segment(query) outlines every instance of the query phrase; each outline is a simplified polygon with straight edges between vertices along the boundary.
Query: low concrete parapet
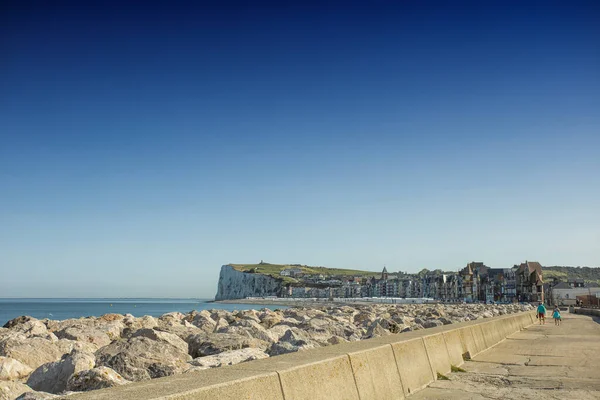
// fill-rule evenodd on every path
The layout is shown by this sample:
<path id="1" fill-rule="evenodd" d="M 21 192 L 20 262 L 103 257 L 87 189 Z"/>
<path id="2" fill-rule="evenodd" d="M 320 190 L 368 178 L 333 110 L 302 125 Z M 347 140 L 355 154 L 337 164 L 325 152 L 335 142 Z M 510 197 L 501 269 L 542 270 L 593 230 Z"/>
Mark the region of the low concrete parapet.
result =
<path id="1" fill-rule="evenodd" d="M 106 400 L 111 399 L 134 400 L 150 399 L 173 400 L 252 400 L 318 400 L 387 399 L 400 400 L 432 383 L 440 374 L 445 375 L 455 366 L 460 366 L 467 359 L 497 344 L 510 335 L 532 324 L 534 320 L 533 311 L 481 320 L 471 321 L 355 342 L 313 349 L 235 365 L 141 382 L 69 396 L 72 400 Z"/>
<path id="2" fill-rule="evenodd" d="M 577 308 L 573 307 L 574 311 L 570 311 L 576 313 L 574 314 L 579 314 L 595 316 L 600 317 L 600 309 L 590 308 L 586 308 L 580 307 L 582 308 Z"/>

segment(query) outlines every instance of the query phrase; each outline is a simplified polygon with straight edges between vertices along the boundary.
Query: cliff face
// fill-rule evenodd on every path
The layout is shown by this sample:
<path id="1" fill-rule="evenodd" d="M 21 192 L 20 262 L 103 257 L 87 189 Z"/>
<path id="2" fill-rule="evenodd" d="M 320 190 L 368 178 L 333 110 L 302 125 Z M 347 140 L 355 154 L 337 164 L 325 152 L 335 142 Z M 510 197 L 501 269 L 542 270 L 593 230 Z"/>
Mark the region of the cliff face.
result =
<path id="1" fill-rule="evenodd" d="M 223 265 L 221 269 L 220 274 L 217 293 L 214 300 L 241 299 L 247 297 L 278 296 L 281 292 L 283 287 L 280 281 L 269 276 L 256 273 L 247 273 L 238 271 L 228 265 Z"/>

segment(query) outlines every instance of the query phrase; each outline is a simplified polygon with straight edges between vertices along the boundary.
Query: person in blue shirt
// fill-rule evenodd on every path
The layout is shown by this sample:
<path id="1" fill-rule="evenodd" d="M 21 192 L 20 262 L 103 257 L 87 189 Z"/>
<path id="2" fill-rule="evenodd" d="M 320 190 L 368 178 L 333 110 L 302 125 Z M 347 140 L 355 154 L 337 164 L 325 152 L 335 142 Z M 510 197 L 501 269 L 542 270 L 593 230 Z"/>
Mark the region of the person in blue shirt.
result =
<path id="1" fill-rule="evenodd" d="M 555 325 L 560 326 L 561 318 L 560 311 L 557 305 L 554 309 L 553 312 L 553 316 L 555 323 Z"/>
<path id="2" fill-rule="evenodd" d="M 546 308 L 542 302 L 540 302 L 538 307 L 537 310 L 538 317 L 540 324 L 545 324 L 545 320 Z"/>

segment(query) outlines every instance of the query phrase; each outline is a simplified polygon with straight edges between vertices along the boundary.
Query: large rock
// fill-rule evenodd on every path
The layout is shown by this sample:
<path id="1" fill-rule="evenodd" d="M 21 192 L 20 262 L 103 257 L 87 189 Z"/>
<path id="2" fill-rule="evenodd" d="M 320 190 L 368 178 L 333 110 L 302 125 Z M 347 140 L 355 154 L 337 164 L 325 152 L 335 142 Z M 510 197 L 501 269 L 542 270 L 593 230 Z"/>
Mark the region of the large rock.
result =
<path id="1" fill-rule="evenodd" d="M 11 358 L 5 357 L 0 356 L 0 380 L 15 380 L 27 377 L 33 370 L 33 369 L 17 360 Z"/>
<path id="2" fill-rule="evenodd" d="M 294 352 L 322 346 L 319 343 L 311 339 L 306 332 L 296 328 L 289 328 L 281 337 L 278 342 L 273 344 L 268 350 L 268 355 L 273 356 Z M 327 340 L 325 341 L 328 345 Z"/>
<path id="3" fill-rule="evenodd" d="M 324 317 L 319 317 L 317 318 L 312 318 L 298 326 L 300 328 L 308 333 L 312 337 L 315 339 L 320 339 L 327 338 L 333 335 L 344 337 L 351 336 L 356 332 L 357 328 L 349 323 L 337 322 Z"/>
<path id="4" fill-rule="evenodd" d="M 186 314 L 184 314 L 180 312 L 170 312 L 164 314 L 159 317 L 159 322 L 168 323 L 175 323 L 173 322 L 182 323 L 180 322 L 187 318 Z"/>
<path id="5" fill-rule="evenodd" d="M 310 343 L 311 339 L 307 332 L 297 328 L 290 328 L 279 338 L 279 342 L 287 342 L 300 345 Z"/>
<path id="6" fill-rule="evenodd" d="M 98 318 L 98 320 L 103 321 L 109 322 L 118 321 L 123 321 L 125 318 L 125 316 L 121 314 L 111 313 L 107 314 L 105 314 Z"/>
<path id="7" fill-rule="evenodd" d="M 78 372 L 71 376 L 67 383 L 67 391 L 87 391 L 101 389 L 130 383 L 131 382 L 125 379 L 115 371 L 109 367 L 101 366 L 89 370 Z"/>
<path id="8" fill-rule="evenodd" d="M 27 316 L 23 316 L 14 319 L 7 322 L 4 326 L 14 332 L 18 332 L 23 334 L 28 337 L 38 337 L 49 338 L 50 333 L 47 328 L 45 324 L 41 321 L 35 318 Z"/>
<path id="9" fill-rule="evenodd" d="M 37 368 L 43 364 L 59 360 L 64 354 L 70 352 L 73 348 L 75 342 L 69 341 L 52 341 L 37 337 L 27 337 L 20 333 L 0 339 L 0 356 L 10 357 L 17 360 L 33 369 Z"/>
<path id="10" fill-rule="evenodd" d="M 191 356 L 195 358 L 217 354 L 225 351 L 242 349 L 245 348 L 257 348 L 265 351 L 269 346 L 267 342 L 257 339 L 237 334 L 221 333 L 216 333 L 214 334 L 201 334 L 191 337 L 188 342 Z"/>
<path id="11" fill-rule="evenodd" d="M 101 347 L 106 340 L 105 335 L 110 340 L 116 340 L 120 337 L 125 326 L 125 317 L 119 318 L 117 314 L 106 314 L 100 318 L 92 317 L 75 319 L 69 319 L 61 321 L 48 321 L 47 324 L 50 330 L 54 332 L 58 337 L 67 338 L 72 340 L 87 341 L 91 343 L 95 343 Z"/>
<path id="12" fill-rule="evenodd" d="M 205 310 L 199 311 L 201 312 L 194 311 L 186 317 L 186 321 L 197 327 L 201 330 L 206 333 L 213 333 L 216 328 L 216 321 L 212 319 L 210 311 Z"/>
<path id="13" fill-rule="evenodd" d="M 369 327 L 366 333 L 366 338 L 374 338 L 383 336 L 387 336 L 392 334 L 389 330 L 385 329 L 378 321 L 374 321 Z"/>
<path id="14" fill-rule="evenodd" d="M 32 373 L 27 381 L 27 385 L 37 391 L 42 391 L 52 393 L 58 393 L 62 392 L 66 389 L 67 383 L 71 376 L 75 373 L 93 368 L 95 364 L 95 358 L 93 354 L 86 353 L 75 350 L 72 352 L 62 357 L 60 361 L 45 364 L 41 366 Z"/>
<path id="15" fill-rule="evenodd" d="M 353 321 L 355 325 L 367 327 L 368 326 L 377 319 L 377 317 L 375 313 L 367 311 L 362 311 L 355 315 L 354 314 Z"/>
<path id="16" fill-rule="evenodd" d="M 3 325 L 3 328 L 10 329 L 11 329 L 17 326 L 33 320 L 37 320 L 36 318 L 28 316 L 20 316 L 10 320 Z"/>
<path id="17" fill-rule="evenodd" d="M 282 336 L 289 330 L 294 327 L 287 325 L 276 325 L 267 330 L 269 331 L 272 336 L 276 338 L 276 341 L 279 341 Z"/>
<path id="18" fill-rule="evenodd" d="M 142 335 L 124 340 L 116 341 L 109 345 L 100 349 L 96 353 L 96 365 L 105 366 L 112 368 L 126 379 L 133 381 L 146 380 L 181 373 L 187 369 L 187 362 L 192 359 L 185 351 L 165 341 L 151 339 Z"/>
<path id="19" fill-rule="evenodd" d="M 169 333 L 177 336 L 186 342 L 189 342 L 190 337 L 204 333 L 200 329 L 186 322 L 187 325 L 183 325 L 161 326 L 154 328 L 155 330 Z"/>
<path id="20" fill-rule="evenodd" d="M 246 332 L 252 337 L 270 343 L 274 343 L 278 341 L 278 336 L 269 331 L 263 327 L 260 323 L 253 319 L 242 319 L 231 325 L 225 329 L 232 327 L 237 327 L 241 328 Z"/>
<path id="21" fill-rule="evenodd" d="M 13 400 L 17 398 L 22 394 L 32 390 L 26 385 L 16 381 L 0 381 L 0 400 Z"/>
<path id="22" fill-rule="evenodd" d="M 216 321 L 215 325 L 214 332 L 218 332 L 221 329 L 225 328 L 230 325 L 229 324 L 225 318 L 218 318 Z"/>
<path id="23" fill-rule="evenodd" d="M 267 358 L 270 356 L 260 349 L 252 348 L 243 348 L 245 349 L 226 351 L 215 355 L 196 358 L 188 363 L 191 365 L 197 367 L 213 368 L 228 365 L 234 365 L 243 362 L 259 359 Z"/>
<path id="24" fill-rule="evenodd" d="M 296 344 L 289 342 L 279 342 L 274 344 L 268 349 L 268 353 L 270 356 L 274 356 L 291 353 L 314 348 L 319 346 L 308 343 L 304 344 Z"/>
<path id="25" fill-rule="evenodd" d="M 153 329 L 159 326 L 157 319 L 151 316 L 145 316 L 137 318 L 129 314 L 127 314 L 121 322 L 123 323 L 124 327 L 123 331 L 121 333 L 121 338 L 127 338 L 134 332 L 142 328 Z"/>
<path id="26" fill-rule="evenodd" d="M 268 329 L 276 325 L 280 322 L 282 318 L 282 314 L 278 311 L 274 311 L 265 308 L 257 315 L 260 320 L 260 324 L 267 329 Z"/>
<path id="27" fill-rule="evenodd" d="M 58 338 L 78 341 L 92 344 L 99 348 L 103 347 L 111 343 L 111 339 L 107 333 L 93 326 L 85 324 L 78 324 L 66 327 L 58 331 L 54 332 Z M 120 335 L 113 335 L 113 337 L 117 337 Z"/>
<path id="28" fill-rule="evenodd" d="M 186 342 L 176 335 L 171 333 L 160 331 L 153 329 L 148 329 L 144 328 L 136 331 L 131 335 L 132 338 L 139 337 L 146 337 L 153 340 L 162 342 L 167 343 L 179 349 L 183 352 L 187 354 L 189 350 Z"/>

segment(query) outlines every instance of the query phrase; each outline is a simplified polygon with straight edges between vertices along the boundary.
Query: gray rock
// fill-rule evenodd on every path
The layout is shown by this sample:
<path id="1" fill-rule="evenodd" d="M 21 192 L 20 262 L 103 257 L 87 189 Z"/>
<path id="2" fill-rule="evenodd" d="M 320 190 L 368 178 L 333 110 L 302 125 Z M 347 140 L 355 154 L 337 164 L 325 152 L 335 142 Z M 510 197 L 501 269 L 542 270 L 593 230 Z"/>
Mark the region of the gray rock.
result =
<path id="1" fill-rule="evenodd" d="M 432 320 L 428 320 L 423 322 L 422 327 L 428 329 L 426 328 L 431 328 L 444 325 L 442 321 L 433 319 Z"/>
<path id="2" fill-rule="evenodd" d="M 124 328 L 121 334 L 121 338 L 126 338 L 130 337 L 131 333 L 143 328 L 152 329 L 156 328 L 160 325 L 157 319 L 151 316 L 145 316 L 138 318 L 134 317 L 130 315 L 126 315 L 123 321 Z"/>
<path id="3" fill-rule="evenodd" d="M 181 339 L 185 341 L 186 343 L 189 342 L 190 337 L 204 333 L 200 329 L 194 326 L 190 325 L 172 325 L 170 326 L 165 325 L 154 328 L 155 330 L 169 333 L 177 336 Z"/>
<path id="4" fill-rule="evenodd" d="M 17 360 L 8 357 L 4 357 L 0 356 L 0 380 L 15 380 L 24 378 L 28 376 L 33 370 L 33 369 Z"/>
<path id="5" fill-rule="evenodd" d="M 269 343 L 274 343 L 278 341 L 278 337 L 271 332 L 266 329 L 256 321 L 253 319 L 241 319 L 229 327 L 240 327 L 252 337 Z"/>
<path id="6" fill-rule="evenodd" d="M 268 329 L 280 323 L 282 319 L 281 315 L 277 313 L 271 312 L 264 312 L 259 315 L 260 320 L 260 324 L 267 329 Z"/>
<path id="7" fill-rule="evenodd" d="M 290 328 L 280 337 L 279 342 L 287 342 L 295 345 L 300 346 L 307 344 L 314 344 L 311 338 L 308 333 L 297 328 Z"/>
<path id="8" fill-rule="evenodd" d="M 347 339 L 337 336 L 331 336 L 327 341 L 328 344 L 333 345 L 344 343 L 347 343 L 348 341 Z"/>
<path id="9" fill-rule="evenodd" d="M 103 331 L 95 327 L 88 324 L 77 324 L 68 326 L 53 333 L 60 339 L 66 339 L 83 342 L 90 343 L 99 348 L 103 347 L 111 343 L 111 338 Z M 118 337 L 119 335 L 112 335 Z"/>
<path id="10" fill-rule="evenodd" d="M 137 381 L 166 376 L 181 373 L 187 369 L 187 362 L 191 360 L 190 356 L 180 348 L 164 341 L 153 340 L 147 337 L 140 336 L 124 340 L 116 341 L 96 351 L 96 366 L 106 366 L 111 368 L 128 380 Z"/>
<path id="11" fill-rule="evenodd" d="M 48 338 L 49 332 L 46 326 L 43 322 L 32 317 L 19 317 L 8 322 L 5 326 L 9 326 L 12 331 L 21 333 L 28 337 L 39 337 Z"/>
<path id="12" fill-rule="evenodd" d="M 216 321 L 215 325 L 214 332 L 218 332 L 221 329 L 225 328 L 230 325 L 229 324 L 225 318 L 218 318 Z"/>
<path id="13" fill-rule="evenodd" d="M 169 322 L 174 322 L 178 321 L 180 324 L 185 318 L 186 320 L 186 315 L 180 312 L 170 312 L 164 314 L 159 317 L 159 322 L 164 322 L 162 323 Z"/>
<path id="14" fill-rule="evenodd" d="M 17 333 L 7 337 L 0 339 L 0 356 L 9 357 L 17 360 L 33 369 L 37 368 L 43 364 L 59 360 L 65 354 L 69 352 L 73 349 L 73 342 L 55 341 L 54 342 L 43 338 L 35 337 L 27 337 L 21 333 Z"/>
<path id="15" fill-rule="evenodd" d="M 208 310 L 212 319 L 216 321 L 220 318 L 227 320 L 227 319 L 231 314 L 229 311 L 221 309 L 212 309 Z"/>
<path id="16" fill-rule="evenodd" d="M 360 326 L 368 326 L 373 322 L 374 322 L 377 317 L 374 313 L 366 311 L 362 311 L 353 316 L 353 323 Z"/>
<path id="17" fill-rule="evenodd" d="M 17 326 L 33 320 L 37 320 L 38 319 L 28 316 L 20 316 L 10 320 L 3 325 L 3 328 L 10 329 L 11 329 Z"/>
<path id="18" fill-rule="evenodd" d="M 265 351 L 269 346 L 269 344 L 261 340 L 237 334 L 219 333 L 214 334 L 201 334 L 191 337 L 188 342 L 190 355 L 194 358 L 212 355 L 224 352 L 224 351 L 235 350 L 246 348 L 257 348 Z"/>
<path id="19" fill-rule="evenodd" d="M 186 342 L 176 335 L 171 333 L 160 331 L 153 329 L 148 329 L 144 328 L 136 331 L 131 335 L 132 338 L 139 337 L 146 337 L 153 340 L 162 342 L 167 343 L 177 348 L 183 352 L 187 354 L 189 350 Z"/>
<path id="20" fill-rule="evenodd" d="M 312 348 L 320 347 L 322 345 L 309 337 L 307 333 L 297 328 L 289 328 L 281 337 L 278 342 L 273 344 L 268 350 L 268 354 L 272 356 L 289 353 Z M 326 341 L 331 338 L 324 339 L 325 344 L 330 344 Z"/>
<path id="21" fill-rule="evenodd" d="M 193 366 L 198 367 L 213 368 L 228 365 L 234 365 L 243 362 L 260 359 L 267 358 L 270 356 L 260 349 L 252 348 L 243 348 L 245 349 L 226 351 L 215 355 L 196 358 L 188 363 Z"/>
<path id="22" fill-rule="evenodd" d="M 71 376 L 67 383 L 67 391 L 88 391 L 123 385 L 131 382 L 124 378 L 111 368 L 102 366 L 88 370 L 79 372 Z"/>
<path id="23" fill-rule="evenodd" d="M 389 330 L 385 329 L 379 322 L 375 321 L 369 327 L 366 333 L 366 338 L 374 338 L 383 336 L 387 336 L 392 334 Z"/>
<path id="24" fill-rule="evenodd" d="M 273 344 L 268 350 L 268 354 L 271 356 L 275 356 L 290 353 L 309 349 L 314 348 L 320 346 L 309 343 L 299 345 L 288 342 L 279 342 Z"/>
<path id="25" fill-rule="evenodd" d="M 215 331 L 216 323 L 211 317 L 209 311 L 204 310 L 199 313 L 193 313 L 190 323 L 206 333 L 212 333 Z"/>
<path id="26" fill-rule="evenodd" d="M 52 393 L 58 393 L 63 392 L 66 388 L 68 379 L 75 373 L 93 368 L 95 364 L 95 358 L 93 354 L 86 353 L 75 350 L 74 351 L 62 357 L 60 361 L 48 363 L 41 366 L 32 373 L 27 381 L 27 385 L 37 391 L 42 391 Z"/>

